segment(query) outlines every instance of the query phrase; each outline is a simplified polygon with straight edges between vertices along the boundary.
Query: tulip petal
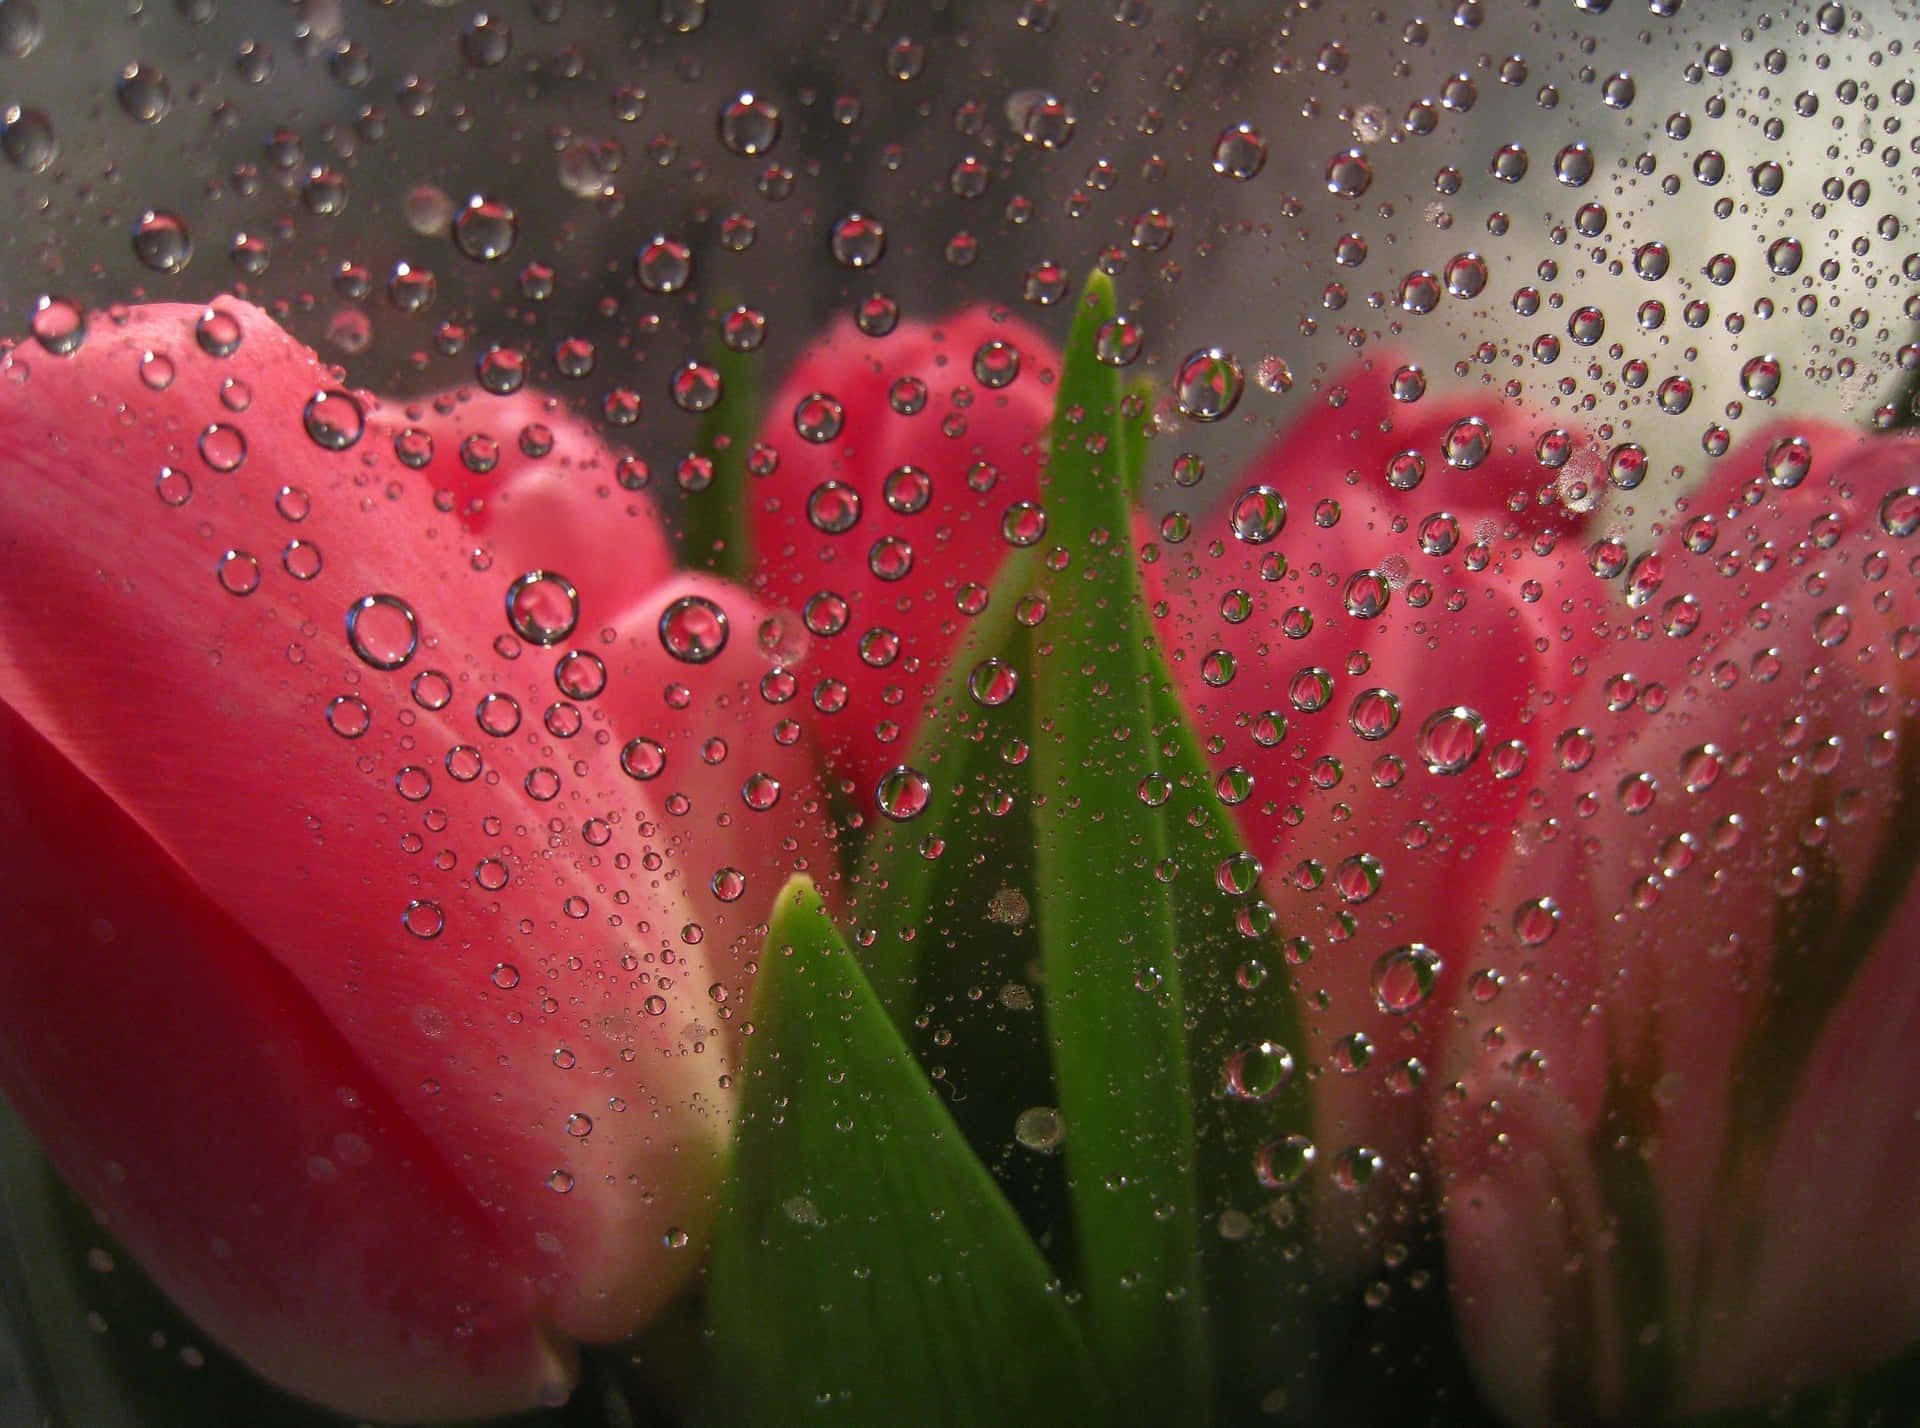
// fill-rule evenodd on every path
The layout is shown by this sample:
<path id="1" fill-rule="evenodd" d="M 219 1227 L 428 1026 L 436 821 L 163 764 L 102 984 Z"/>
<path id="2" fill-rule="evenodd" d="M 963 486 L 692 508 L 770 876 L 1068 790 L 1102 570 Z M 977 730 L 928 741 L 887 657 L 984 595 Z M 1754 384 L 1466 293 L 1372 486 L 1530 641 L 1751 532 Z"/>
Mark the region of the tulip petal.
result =
<path id="1" fill-rule="evenodd" d="M 907 321 L 885 338 L 868 338 L 844 320 L 804 353 L 769 406 L 760 441 L 778 458 L 776 468 L 749 486 L 758 595 L 777 607 L 806 613 L 813 634 L 802 672 L 817 707 L 836 710 L 820 732 L 834 768 L 867 800 L 879 777 L 901 760 L 923 713 L 937 697 L 940 679 L 968 618 L 956 607 L 965 581 L 989 585 L 1010 539 L 1027 540 L 1020 511 L 1039 500 L 1040 439 L 1052 414 L 1058 355 L 1044 337 L 1015 319 L 974 307 L 935 324 Z"/>
<path id="2" fill-rule="evenodd" d="M 661 690 L 661 613 L 699 589 L 660 581 L 636 597 L 637 572 L 575 586 L 576 628 L 566 587 L 528 574 L 592 570 L 591 530 L 559 489 L 528 476 L 528 517 L 500 543 L 512 563 L 469 556 L 470 534 L 390 452 L 396 421 L 365 397 L 358 441 L 321 440 L 302 415 L 331 374 L 255 309 L 223 301 L 240 347 L 222 358 L 195 343 L 196 309 L 151 307 L 92 323 L 76 357 L 14 353 L 0 373 L 0 522 L 10 555 L 0 582 L 0 700 L 49 742 L 289 976 L 431 1144 L 471 1201 L 487 1207 L 509 1269 L 534 1284 L 539 1319 L 578 1337 L 626 1336 L 692 1274 L 724 1143 L 728 1046 L 710 953 L 762 918 L 773 891 L 693 917 L 690 884 L 735 854 L 711 844 L 688 871 L 689 845 L 663 834 L 668 789 L 621 773 L 625 738 L 606 711 L 633 691 Z M 753 687 L 767 659 L 747 637 L 729 662 L 678 658 L 677 724 L 688 739 L 752 739 Z M 798 788 L 806 783 L 805 749 L 772 749 L 767 771 Z M 156 392 L 136 379 L 147 352 L 166 357 L 172 380 Z M 803 799 L 762 815 L 788 834 L 807 830 Z M 80 1025 L 97 1051 L 133 1030 Z M 228 377 L 247 387 L 245 412 L 220 404 Z M 90 1143 L 113 1129 L 76 1106 Z M 570 433 L 578 474 L 596 461 Z"/>

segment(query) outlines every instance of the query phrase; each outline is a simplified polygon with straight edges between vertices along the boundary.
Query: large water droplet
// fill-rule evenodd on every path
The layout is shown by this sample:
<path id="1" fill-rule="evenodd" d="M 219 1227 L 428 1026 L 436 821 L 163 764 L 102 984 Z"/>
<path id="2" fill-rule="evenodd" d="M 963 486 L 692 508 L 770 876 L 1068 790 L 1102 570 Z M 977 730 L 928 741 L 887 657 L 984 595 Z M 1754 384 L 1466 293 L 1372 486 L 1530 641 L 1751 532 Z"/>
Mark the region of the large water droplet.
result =
<path id="1" fill-rule="evenodd" d="M 516 578 L 506 590 L 505 605 L 509 625 L 521 638 L 542 646 L 557 644 L 571 634 L 579 619 L 579 595 L 571 582 L 558 573 L 533 569 Z"/>
<path id="2" fill-rule="evenodd" d="M 729 634 L 729 623 L 726 611 L 718 604 L 705 596 L 689 595 L 673 600 L 662 613 L 658 627 L 659 638 L 664 648 L 675 658 L 690 664 L 703 664 L 715 659 L 726 647 Z"/>
<path id="3" fill-rule="evenodd" d="M 397 595 L 379 593 L 366 596 L 350 606 L 346 614 L 346 630 L 349 646 L 357 657 L 374 669 L 391 670 L 405 666 L 418 648 L 418 620 L 410 604 Z"/>

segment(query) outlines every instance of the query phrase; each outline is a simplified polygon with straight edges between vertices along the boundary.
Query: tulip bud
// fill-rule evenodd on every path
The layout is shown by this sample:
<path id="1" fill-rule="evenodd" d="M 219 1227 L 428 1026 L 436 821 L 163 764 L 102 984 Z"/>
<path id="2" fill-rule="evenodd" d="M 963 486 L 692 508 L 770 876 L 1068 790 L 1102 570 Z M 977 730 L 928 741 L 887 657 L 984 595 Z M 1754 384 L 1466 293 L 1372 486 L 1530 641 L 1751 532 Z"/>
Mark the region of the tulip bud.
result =
<path id="1" fill-rule="evenodd" d="M 1920 1236 L 1909 1206 L 1920 1138 L 1912 1094 L 1920 1032 L 1920 894 L 1911 826 L 1920 802 L 1913 746 L 1920 600 L 1907 547 L 1916 525 L 1916 444 L 1811 424 L 1773 429 L 1735 452 L 1632 563 L 1595 560 L 1620 582 L 1584 595 L 1582 614 L 1606 640 L 1541 729 L 1547 750 L 1498 878 L 1481 902 L 1472 974 L 1497 995 L 1465 1000 L 1443 1056 L 1444 1105 L 1435 1130 L 1456 1316 L 1489 1398 L 1516 1423 L 1637 1422 L 1754 1404 L 1864 1369 L 1920 1334 Z"/>
<path id="2" fill-rule="evenodd" d="M 805 352 L 773 398 L 761 437 L 761 461 L 770 467 L 749 487 L 758 594 L 773 605 L 795 611 L 809 701 L 828 718 L 818 731 L 832 767 L 868 800 L 882 776 L 902 761 L 969 621 L 983 613 L 994 575 L 1009 550 L 1039 542 L 1045 529 L 1039 474 L 1059 358 L 1048 340 L 1020 321 L 973 307 L 936 324 L 908 321 L 883 338 L 866 337 L 844 320 Z"/>
<path id="3" fill-rule="evenodd" d="M 1359 1234 L 1383 1203 L 1369 1182 L 1414 1171 L 1434 1046 L 1477 954 L 1472 926 L 1461 917 L 1496 875 L 1511 825 L 1548 756 L 1542 726 L 1557 719 L 1558 675 L 1591 641 L 1545 594 L 1567 579 L 1582 516 L 1564 503 L 1570 478 L 1536 459 L 1544 421 L 1498 404 L 1460 399 L 1405 401 L 1411 379 L 1388 360 L 1340 373 L 1319 405 L 1282 432 L 1250 470 L 1198 492 L 1206 511 L 1191 523 L 1179 510 L 1141 532 L 1148 588 L 1173 673 L 1255 865 L 1239 873 L 1268 942 L 1247 944 L 1256 961 L 1276 945 L 1287 964 L 1265 969 L 1296 987 L 1312 1045 L 1295 1050 L 1316 1072 L 1317 1153 L 1330 1246 Z"/>
<path id="4" fill-rule="evenodd" d="M 9 869 L 0 973 L 0 1084 L 74 1187 L 190 1315 L 269 1379 L 346 1412 L 402 1421 L 477 1416 L 555 1401 L 571 1381 L 574 1343 L 630 1336 L 689 1280 L 725 1161 L 734 1018 L 767 908 L 788 872 L 824 847 L 804 746 L 772 737 L 756 602 L 719 582 L 673 574 L 654 517 L 609 483 L 617 459 L 563 410 L 461 392 L 400 407 L 351 390 L 256 308 L 223 298 L 210 309 L 157 305 L 92 319 L 64 354 L 18 346 L 0 361 L 0 840 Z"/>

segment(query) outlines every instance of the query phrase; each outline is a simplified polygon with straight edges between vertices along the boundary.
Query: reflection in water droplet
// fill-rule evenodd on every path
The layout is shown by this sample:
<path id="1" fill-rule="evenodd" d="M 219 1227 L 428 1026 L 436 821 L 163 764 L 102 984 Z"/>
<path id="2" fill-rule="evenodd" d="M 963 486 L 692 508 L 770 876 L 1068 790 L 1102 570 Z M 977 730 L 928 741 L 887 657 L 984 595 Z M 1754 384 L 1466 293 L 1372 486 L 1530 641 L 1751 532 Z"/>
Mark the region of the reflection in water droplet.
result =
<path id="1" fill-rule="evenodd" d="M 476 194 L 471 196 L 451 224 L 455 245 L 462 254 L 477 261 L 494 261 L 505 257 L 516 246 L 519 235 L 519 222 L 515 210 L 506 203 Z"/>
<path id="2" fill-rule="evenodd" d="M 743 90 L 722 106 L 718 121 L 719 136 L 729 151 L 740 156 L 757 156 L 770 150 L 778 140 L 781 130 L 780 111 L 772 102 L 750 90 Z"/>
<path id="3" fill-rule="evenodd" d="M 808 495 L 807 508 L 808 520 L 816 529 L 828 534 L 842 534 L 854 528 L 861 516 L 861 499 L 856 489 L 840 481 L 828 480 L 820 484 Z"/>
<path id="4" fill-rule="evenodd" d="M 835 260 L 843 266 L 852 269 L 865 269 L 880 261 L 886 249 L 886 228 L 879 220 L 867 214 L 855 210 L 836 221 L 830 234 L 830 249 Z"/>
<path id="5" fill-rule="evenodd" d="M 43 173 L 58 158 L 59 146 L 51 120 L 38 109 L 16 105 L 8 105 L 0 109 L 0 151 L 10 163 L 30 174 Z"/>
<path id="6" fill-rule="evenodd" d="M 876 803 L 881 813 L 896 821 L 907 821 L 917 817 L 926 810 L 931 800 L 932 785 L 926 774 L 903 764 L 883 776 L 877 788 Z"/>
<path id="7" fill-rule="evenodd" d="M 1254 1156 L 1254 1172 L 1262 1187 L 1275 1190 L 1283 1189 L 1298 1182 L 1313 1166 L 1317 1153 L 1312 1141 L 1301 1135 L 1290 1135 L 1261 1146 Z"/>
<path id="8" fill-rule="evenodd" d="M 1036 1105 L 1020 1112 L 1015 1121 L 1014 1134 L 1019 1144 L 1028 1150 L 1042 1153 L 1056 1151 L 1063 1142 L 1065 1131 L 1065 1120 L 1056 1108 Z"/>
<path id="9" fill-rule="evenodd" d="M 246 596 L 258 589 L 261 579 L 261 571 L 258 559 L 248 552 L 229 549 L 220 559 L 216 567 L 217 578 L 223 589 L 236 596 Z"/>
<path id="10" fill-rule="evenodd" d="M 692 250 L 683 241 L 659 234 L 640 248 L 635 260 L 636 274 L 642 286 L 651 292 L 664 294 L 680 291 L 691 278 L 693 266 Z"/>
<path id="11" fill-rule="evenodd" d="M 1377 959 L 1372 970 L 1371 983 L 1376 1004 L 1383 1012 L 1393 1015 L 1404 1015 L 1420 1008 L 1430 996 L 1442 970 L 1442 962 L 1438 954 L 1423 943 L 1411 943 L 1389 950 Z"/>
<path id="12" fill-rule="evenodd" d="M 1249 488 L 1236 499 L 1231 509 L 1230 521 L 1233 532 L 1240 540 L 1249 544 L 1264 544 L 1277 537 L 1285 525 L 1287 508 L 1284 496 L 1271 486 L 1262 484 Z"/>
<path id="13" fill-rule="evenodd" d="M 194 249 L 187 223 L 177 214 L 166 210 L 148 209 L 136 220 L 132 234 L 132 245 L 135 256 L 143 265 L 153 271 L 168 274 L 178 273 L 188 265 Z"/>
<path id="14" fill-rule="evenodd" d="M 43 296 L 36 301 L 29 322 L 29 328 L 36 341 L 48 352 L 61 356 L 70 355 L 82 346 L 87 336 L 84 312 L 78 303 L 61 297 Z"/>
<path id="15" fill-rule="evenodd" d="M 302 413 L 303 423 L 309 436 L 318 446 L 330 451 L 341 451 L 349 448 L 359 441 L 365 430 L 365 416 L 357 400 L 347 392 L 334 389 L 317 393 L 307 401 Z"/>
<path id="16" fill-rule="evenodd" d="M 1223 1069 L 1223 1092 L 1231 1099 L 1256 1102 L 1270 1100 L 1285 1088 L 1294 1073 L 1294 1061 L 1290 1053 L 1278 1043 L 1263 1040 L 1241 1048 L 1229 1057 Z"/>
<path id="17" fill-rule="evenodd" d="M 406 931 L 421 939 L 432 939 L 438 937 L 444 929 L 445 919 L 441 907 L 435 902 L 424 900 L 414 900 L 408 903 L 402 914 L 402 924 Z"/>
<path id="18" fill-rule="evenodd" d="M 1357 197 L 1365 193 L 1372 183 L 1373 175 L 1371 163 L 1359 149 L 1349 149 L 1330 160 L 1324 173 L 1327 192 L 1339 197 Z"/>
<path id="19" fill-rule="evenodd" d="M 1249 180 L 1259 173 L 1267 158 L 1267 143 L 1258 130 L 1248 123 L 1242 122 L 1223 130 L 1216 140 L 1212 157 L 1212 166 L 1216 173 L 1237 181 Z"/>
<path id="20" fill-rule="evenodd" d="M 327 721 L 331 729 L 343 738 L 357 739 L 366 733 L 372 722 L 371 711 L 364 701 L 356 695 L 339 695 L 330 702 L 326 714 Z"/>
<path id="21" fill-rule="evenodd" d="M 136 62 L 125 65 L 116 81 L 116 94 L 122 109 L 128 116 L 143 124 L 158 124 L 171 109 L 171 87 L 162 72 L 152 66 Z"/>
<path id="22" fill-rule="evenodd" d="M 1194 351 L 1182 363 L 1175 377 L 1175 398 L 1180 410 L 1193 420 L 1207 422 L 1223 419 L 1231 413 L 1237 405 L 1244 387 L 1244 375 L 1237 360 L 1220 348 L 1208 348 Z"/>
<path id="23" fill-rule="evenodd" d="M 816 392 L 803 397 L 796 405 L 793 419 L 796 432 L 807 442 L 823 445 L 838 436 L 844 426 L 844 409 L 839 401 L 830 395 Z"/>
<path id="24" fill-rule="evenodd" d="M 509 626 L 522 638 L 540 646 L 549 646 L 564 640 L 574 629 L 579 619 L 579 596 L 574 586 L 563 576 L 551 571 L 532 570 L 516 578 L 506 590 L 505 605 Z"/>
<path id="25" fill-rule="evenodd" d="M 688 664 L 703 664 L 717 658 L 728 644 L 729 622 L 725 610 L 711 599 L 696 594 L 675 599 L 663 611 L 658 626 L 659 640 L 670 655 Z"/>
<path id="26" fill-rule="evenodd" d="M 1486 732 L 1485 720 L 1473 710 L 1463 705 L 1436 711 L 1423 722 L 1417 737 L 1418 749 L 1429 770 L 1435 774 L 1452 775 L 1463 772 L 1481 752 Z"/>
<path id="27" fill-rule="evenodd" d="M 362 661 L 375 669 L 391 670 L 401 668 L 413 657 L 418 645 L 418 620 L 411 606 L 398 595 L 372 593 L 350 606 L 346 614 L 346 629 L 349 646 Z"/>

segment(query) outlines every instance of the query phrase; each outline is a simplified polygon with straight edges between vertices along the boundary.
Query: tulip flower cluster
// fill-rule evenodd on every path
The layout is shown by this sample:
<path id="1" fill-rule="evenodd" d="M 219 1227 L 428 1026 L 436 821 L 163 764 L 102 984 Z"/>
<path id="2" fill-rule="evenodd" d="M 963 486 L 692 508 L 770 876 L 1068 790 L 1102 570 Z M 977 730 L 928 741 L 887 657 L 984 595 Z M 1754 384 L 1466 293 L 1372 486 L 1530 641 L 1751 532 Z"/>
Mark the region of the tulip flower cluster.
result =
<path id="1" fill-rule="evenodd" d="M 1920 1337 L 1920 1231 L 1906 1204 L 1920 1160 L 1916 710 L 1920 710 L 1920 445 L 1815 421 L 1779 423 L 1734 446 L 1641 537 L 1590 435 L 1477 393 L 1441 394 L 1414 360 L 1375 355 L 1334 376 L 1249 469 L 1224 476 L 1142 434 L 1139 395 L 1088 413 L 1086 353 L 984 308 L 870 337 L 844 322 L 814 342 L 775 391 L 741 490 L 754 557 L 740 584 L 676 569 L 663 525 L 618 454 L 556 403 L 462 392 L 391 402 L 350 390 L 255 308 L 227 299 L 56 322 L 0 365 L 0 780 L 12 937 L 0 962 L 0 1086 L 75 1189 L 188 1312 L 271 1381 L 345 1411 L 404 1421 L 514 1410 L 563 1397 L 581 1345 L 624 1340 L 693 1282 L 710 1227 L 757 1191 L 727 1166 L 770 1121 L 739 1082 L 757 1041 L 788 1047 L 784 998 L 742 1038 L 791 909 L 781 883 L 805 873 L 880 951 L 912 939 L 921 974 L 969 925 L 917 938 L 888 912 L 1013 804 L 962 772 L 980 718 L 1032 699 L 1033 718 L 998 756 L 1028 784 L 1041 831 L 993 923 L 1036 915 L 1092 1340 L 1134 1314 L 1151 1241 L 1130 1242 L 1125 1293 L 1105 1284 L 1099 1204 L 1127 1205 L 1081 1107 L 1159 1095 L 1164 1045 L 1090 1094 L 1073 1015 L 1107 1015 L 1054 928 L 1112 878 L 1189 887 L 1152 816 L 1182 781 L 1147 765 L 1123 773 L 1131 808 L 1079 798 L 1074 730 L 1134 695 L 1174 712 L 1145 733 L 1114 712 L 1098 740 L 1196 754 L 1238 966 L 1178 968 L 1144 921 L 1125 965 L 1127 1007 L 1189 985 L 1170 1046 L 1230 995 L 1289 1039 L 1193 1043 L 1194 1103 L 1231 1102 L 1230 1172 L 1207 1180 L 1208 1144 L 1176 1147 L 1212 1239 L 1312 1225 L 1306 1271 L 1336 1291 L 1378 1276 L 1406 1236 L 1439 1235 L 1454 1328 L 1483 1398 L 1510 1423 L 1649 1422 L 1757 1405 L 1873 1367 Z M 1130 526 L 1106 522 L 1086 479 L 1144 453 Z M 1146 515 L 1137 490 L 1165 477 L 1196 505 Z M 821 1207 L 782 1191 L 775 1215 L 815 1235 Z M 1065 827 L 1139 865 L 1092 867 Z M 1113 1142 L 1144 1162 L 1168 1118 Z M 1178 1103 L 1190 1142 L 1223 1125 Z M 715 1304 L 740 1291 L 716 1247 Z M 1150 1312 L 1181 1313 L 1171 1279 Z"/>

